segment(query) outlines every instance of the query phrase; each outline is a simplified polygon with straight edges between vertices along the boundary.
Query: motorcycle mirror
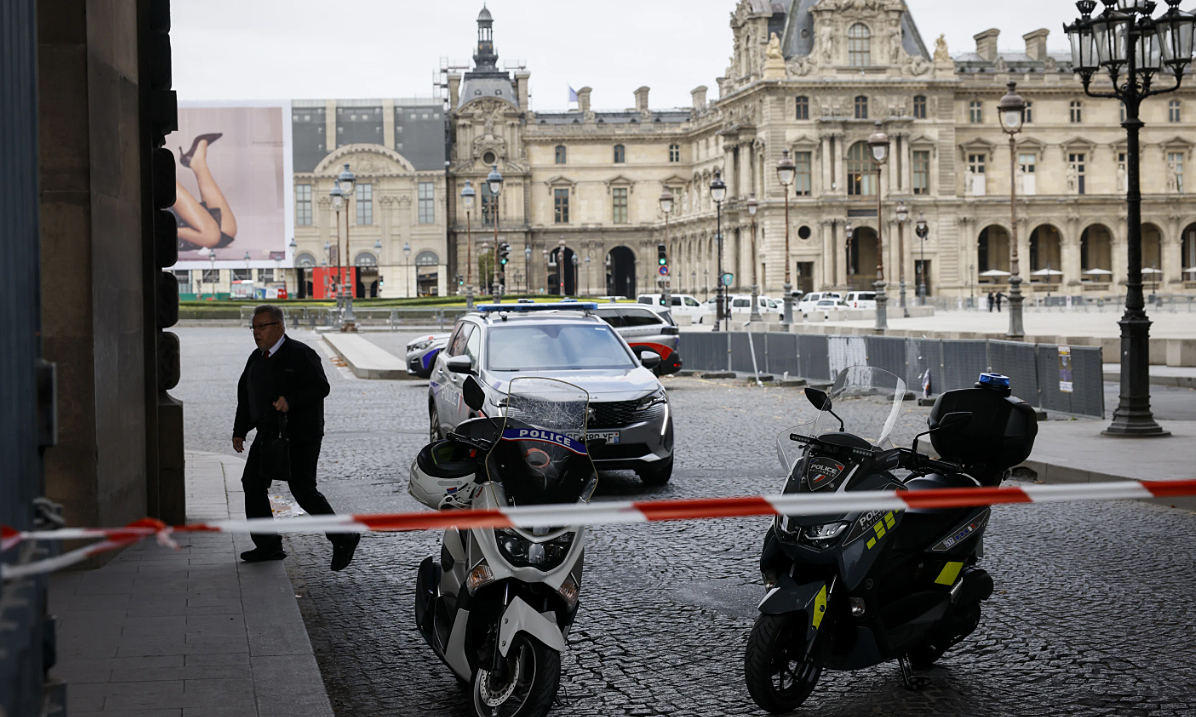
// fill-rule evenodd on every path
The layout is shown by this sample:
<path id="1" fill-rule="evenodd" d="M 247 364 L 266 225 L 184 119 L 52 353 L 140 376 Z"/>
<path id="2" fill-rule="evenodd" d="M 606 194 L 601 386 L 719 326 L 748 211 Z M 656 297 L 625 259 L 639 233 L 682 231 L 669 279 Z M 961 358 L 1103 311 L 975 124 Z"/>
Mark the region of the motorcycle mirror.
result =
<path id="1" fill-rule="evenodd" d="M 825 391 L 811 387 L 806 387 L 804 391 L 807 398 L 814 407 L 820 410 L 830 411 L 832 407 L 832 403 Z"/>
<path id="2" fill-rule="evenodd" d="M 486 396 L 483 388 L 474 376 L 471 375 L 466 378 L 462 391 L 462 395 L 465 402 L 468 407 L 475 411 L 481 411 L 484 405 Z"/>

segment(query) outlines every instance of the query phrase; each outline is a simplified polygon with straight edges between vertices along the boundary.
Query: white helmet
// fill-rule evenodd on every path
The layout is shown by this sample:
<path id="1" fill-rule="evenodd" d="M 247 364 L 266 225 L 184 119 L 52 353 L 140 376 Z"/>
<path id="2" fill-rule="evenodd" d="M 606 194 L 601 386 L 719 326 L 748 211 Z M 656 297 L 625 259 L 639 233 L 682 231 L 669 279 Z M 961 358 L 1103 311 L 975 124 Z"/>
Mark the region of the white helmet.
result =
<path id="1" fill-rule="evenodd" d="M 426 445 L 419 453 L 410 468 L 409 493 L 426 506 L 438 509 L 468 508 L 472 502 L 475 475 L 480 458 L 474 448 L 449 440 L 440 440 Z"/>

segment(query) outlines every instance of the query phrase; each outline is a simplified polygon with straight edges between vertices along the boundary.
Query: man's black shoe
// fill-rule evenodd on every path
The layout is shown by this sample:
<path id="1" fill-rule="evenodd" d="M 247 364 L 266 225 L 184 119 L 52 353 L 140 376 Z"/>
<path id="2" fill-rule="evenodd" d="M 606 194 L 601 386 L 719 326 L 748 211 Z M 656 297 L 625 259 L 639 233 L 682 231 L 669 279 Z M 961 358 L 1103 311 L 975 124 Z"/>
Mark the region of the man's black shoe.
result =
<path id="1" fill-rule="evenodd" d="M 240 553 L 241 559 L 246 562 L 259 562 L 279 560 L 283 559 L 288 556 L 284 551 L 280 550 L 268 551 L 260 548 L 256 548 L 251 550 Z"/>
<path id="2" fill-rule="evenodd" d="M 354 535 L 341 537 L 334 545 L 333 556 L 331 564 L 331 570 L 336 571 L 342 570 L 349 565 L 360 540 L 360 534 L 352 534 Z"/>

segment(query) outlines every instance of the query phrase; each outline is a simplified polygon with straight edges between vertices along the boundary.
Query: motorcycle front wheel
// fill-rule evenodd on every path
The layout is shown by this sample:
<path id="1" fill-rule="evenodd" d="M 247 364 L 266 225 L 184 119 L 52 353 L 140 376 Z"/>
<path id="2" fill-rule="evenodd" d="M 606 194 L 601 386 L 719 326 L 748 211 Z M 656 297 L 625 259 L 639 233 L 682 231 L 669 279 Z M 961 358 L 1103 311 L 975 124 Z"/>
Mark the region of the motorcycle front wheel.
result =
<path id="1" fill-rule="evenodd" d="M 475 671 L 470 686 L 475 717 L 542 717 L 548 713 L 559 686 L 560 670 L 560 654 L 521 633 L 514 637 L 501 669 L 493 672 L 480 668 Z"/>
<path id="2" fill-rule="evenodd" d="M 803 612 L 783 615 L 759 615 L 747 644 L 745 659 L 745 674 L 748 691 L 758 706 L 773 714 L 782 714 L 796 709 L 810 696 L 819 679 L 824 665 L 816 647 L 812 656 L 804 656 L 806 637 L 806 617 Z"/>

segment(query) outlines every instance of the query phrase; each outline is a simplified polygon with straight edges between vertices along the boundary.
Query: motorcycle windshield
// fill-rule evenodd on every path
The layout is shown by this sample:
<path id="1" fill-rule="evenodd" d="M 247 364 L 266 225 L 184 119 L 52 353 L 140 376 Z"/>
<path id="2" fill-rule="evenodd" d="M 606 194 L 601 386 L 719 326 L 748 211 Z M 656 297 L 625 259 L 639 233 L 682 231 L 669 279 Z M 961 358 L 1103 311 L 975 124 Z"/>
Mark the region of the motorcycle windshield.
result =
<path id="1" fill-rule="evenodd" d="M 500 437 L 492 449 L 486 466 L 490 480 L 501 484 L 508 499 L 516 505 L 584 502 L 590 499 L 597 484 L 597 475 L 584 441 L 588 413 L 589 395 L 584 389 L 566 382 L 549 378 L 521 377 L 510 380 Z"/>
<path id="2" fill-rule="evenodd" d="M 841 371 L 827 394 L 830 401 L 829 410 L 821 410 L 814 419 L 784 431 L 777 439 L 778 453 L 788 472 L 804 452 L 804 444 L 790 439 L 792 434 L 816 438 L 829 433 L 845 432 L 865 440 L 875 447 L 883 449 L 892 447 L 890 436 L 898 418 L 906 390 L 904 380 L 882 369 L 865 366 L 852 366 Z"/>

